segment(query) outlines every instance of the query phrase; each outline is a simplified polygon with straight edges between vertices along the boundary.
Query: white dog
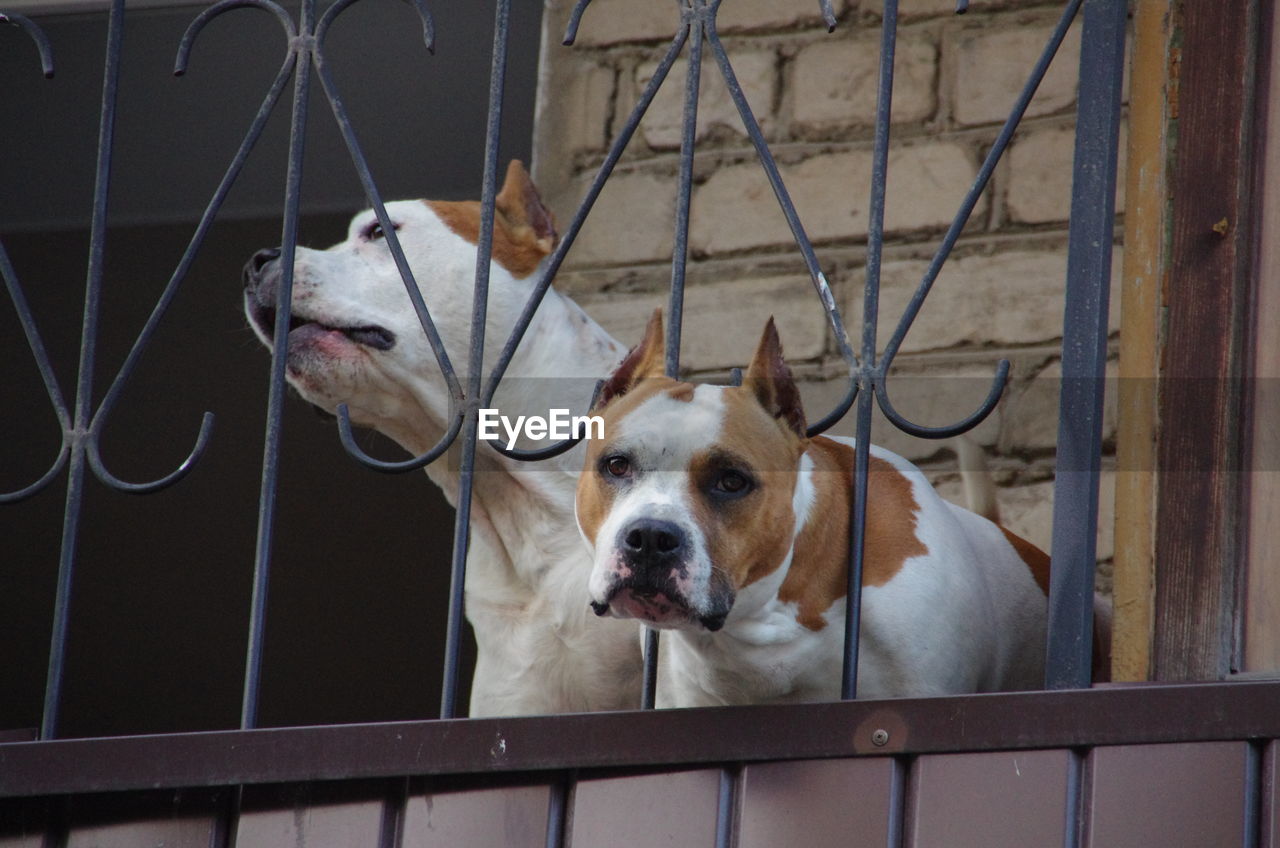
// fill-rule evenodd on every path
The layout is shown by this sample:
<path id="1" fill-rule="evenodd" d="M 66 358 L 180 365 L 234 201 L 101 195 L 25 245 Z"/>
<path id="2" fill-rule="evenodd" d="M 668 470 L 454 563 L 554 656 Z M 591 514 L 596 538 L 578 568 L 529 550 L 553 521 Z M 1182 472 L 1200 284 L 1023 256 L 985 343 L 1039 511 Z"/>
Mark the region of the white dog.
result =
<path id="1" fill-rule="evenodd" d="M 591 441 L 577 491 L 577 521 L 594 557 L 589 594 L 597 615 L 636 619 L 671 631 L 661 644 L 658 703 L 675 707 L 837 699 L 840 694 L 854 453 L 852 439 L 808 437 L 799 397 L 771 319 L 741 387 L 696 385 L 663 377 L 663 330 L 658 311 L 641 345 L 626 358 L 600 392 L 605 436 Z M 858 679 L 861 697 L 927 696 L 1040 687 L 1043 676 L 1049 558 L 1029 543 L 985 518 L 940 499 L 923 473 L 900 456 L 871 447 Z"/>
<path id="2" fill-rule="evenodd" d="M 573 528 L 573 501 L 582 450 L 534 464 L 509 460 L 481 442 L 477 451 L 465 601 L 478 646 L 470 710 L 472 716 L 558 713 L 638 707 L 641 662 L 636 623 L 596 619 L 584 601 L 591 562 Z M 353 422 L 380 430 L 416 456 L 431 448 L 444 433 L 452 411 L 444 381 L 373 212 L 366 211 L 354 217 L 346 240 L 324 251 L 297 248 L 287 363 L 287 379 L 308 401 L 330 412 L 346 402 Z M 496 403 L 504 415 L 546 415 L 549 408 L 583 409 L 595 382 L 619 361 L 626 350 L 567 298 L 549 289 L 511 363 Z M 387 212 L 449 356 L 465 385 L 480 210 L 477 202 L 404 201 L 387 204 Z M 497 200 L 486 336 L 486 363 L 494 362 L 527 300 L 539 265 L 558 243 L 554 223 L 520 162 L 512 162 Z M 253 257 L 245 268 L 245 310 L 258 337 L 270 347 L 280 279 L 279 250 L 266 250 Z M 442 460 L 425 469 L 452 502 L 457 502 L 458 474 Z"/>

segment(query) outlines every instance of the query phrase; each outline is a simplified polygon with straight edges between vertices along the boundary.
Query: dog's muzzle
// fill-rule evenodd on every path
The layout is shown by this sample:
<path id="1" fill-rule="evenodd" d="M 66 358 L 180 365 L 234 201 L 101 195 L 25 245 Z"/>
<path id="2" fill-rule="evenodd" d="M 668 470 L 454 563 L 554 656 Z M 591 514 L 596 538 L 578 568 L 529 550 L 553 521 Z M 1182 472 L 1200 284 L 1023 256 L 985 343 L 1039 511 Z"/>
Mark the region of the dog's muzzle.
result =
<path id="1" fill-rule="evenodd" d="M 640 518 L 625 526 L 618 534 L 615 545 L 625 570 L 624 575 L 612 586 L 605 602 L 590 601 L 595 615 L 604 616 L 612 609 L 618 613 L 660 626 L 698 624 L 710 631 L 720 630 L 727 616 L 729 605 L 716 604 L 717 609 L 706 611 L 695 609 L 681 583 L 688 580 L 689 539 L 685 531 L 673 522 L 651 518 Z"/>
<path id="2" fill-rule="evenodd" d="M 266 338 L 273 336 L 282 277 L 280 262 L 281 249 L 269 248 L 256 252 L 245 265 L 242 274 L 244 286 L 246 310 L 250 319 Z M 340 326 L 317 321 L 293 313 L 289 325 L 290 335 L 299 330 L 303 334 L 312 334 L 330 331 L 340 333 L 356 344 L 382 351 L 390 351 L 396 345 L 396 336 L 392 331 L 379 325 L 362 325 Z"/>

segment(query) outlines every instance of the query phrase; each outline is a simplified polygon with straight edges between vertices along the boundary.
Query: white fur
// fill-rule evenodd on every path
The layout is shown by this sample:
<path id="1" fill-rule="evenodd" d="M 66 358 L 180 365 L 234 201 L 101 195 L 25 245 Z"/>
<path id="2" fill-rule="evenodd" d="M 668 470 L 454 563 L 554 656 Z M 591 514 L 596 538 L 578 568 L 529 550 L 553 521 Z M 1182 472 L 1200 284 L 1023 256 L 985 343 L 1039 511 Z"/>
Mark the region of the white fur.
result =
<path id="1" fill-rule="evenodd" d="M 640 658 L 635 623 L 596 619 L 586 603 L 590 559 L 572 533 L 574 491 L 583 456 L 578 448 L 556 459 L 531 464 L 508 460 L 482 442 L 477 453 L 465 610 L 479 645 L 470 708 L 472 716 L 552 713 L 636 707 L 639 696 Z M 310 401 L 332 411 L 345 401 L 355 422 L 382 431 L 416 456 L 432 447 L 445 432 L 450 402 L 441 373 L 385 242 L 362 236 L 374 215 L 366 211 L 353 218 L 347 240 L 323 251 L 297 248 L 293 303 L 294 316 L 342 326 L 380 325 L 396 333 L 396 345 L 387 352 L 344 343 L 289 349 L 288 380 Z M 583 410 L 594 385 L 626 351 L 567 298 L 549 290 L 511 364 L 494 404 L 506 415 L 545 414 L 552 406 Z M 409 264 L 459 378 L 466 382 L 476 247 L 449 230 L 429 206 L 416 200 L 386 205 Z M 494 362 L 530 292 L 533 278 L 517 279 L 496 261 L 491 267 L 486 336 L 486 369 Z M 426 472 L 454 504 L 460 491 L 455 463 L 443 459 L 427 467 Z M 255 327 L 265 344 L 270 337 Z"/>

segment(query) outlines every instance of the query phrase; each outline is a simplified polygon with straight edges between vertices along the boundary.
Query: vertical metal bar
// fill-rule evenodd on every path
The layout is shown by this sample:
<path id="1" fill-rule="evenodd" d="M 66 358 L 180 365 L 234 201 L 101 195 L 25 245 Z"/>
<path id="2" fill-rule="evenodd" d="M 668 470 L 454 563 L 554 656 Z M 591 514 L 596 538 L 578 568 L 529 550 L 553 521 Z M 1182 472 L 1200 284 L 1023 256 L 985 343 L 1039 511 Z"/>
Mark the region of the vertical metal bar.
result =
<path id="1" fill-rule="evenodd" d="M 86 286 L 69 470 L 48 668 L 42 714 L 41 739 L 57 737 L 64 675 L 70 602 L 87 463 L 85 449 L 91 415 L 93 376 L 105 252 L 105 232 L 113 146 L 115 113 L 122 51 L 124 0 L 113 0 L 109 15 Z"/>
<path id="2" fill-rule="evenodd" d="M 698 0 L 698 10 L 691 7 L 684 9 L 685 24 L 688 28 L 689 55 L 682 122 L 682 135 L 677 192 L 677 201 L 665 357 L 665 371 L 668 377 L 678 378 L 683 312 L 683 300 L 688 251 L 693 158 L 696 133 L 703 41 L 703 19 L 700 14 L 707 12 L 705 0 Z M 658 629 L 645 627 L 644 631 L 641 709 L 654 709 L 656 695 L 656 678 L 660 636 Z"/>
<path id="3" fill-rule="evenodd" d="M 1264 800 L 1263 795 L 1264 784 L 1263 767 L 1263 743 L 1252 741 L 1247 743 L 1244 782 L 1244 808 L 1242 812 L 1244 819 L 1242 829 L 1242 848 L 1259 848 L 1261 837 Z"/>
<path id="4" fill-rule="evenodd" d="M 861 383 L 857 404 L 856 425 L 854 494 L 850 519 L 850 546 L 845 615 L 845 652 L 842 673 L 842 699 L 856 699 L 862 580 L 865 550 L 866 511 L 874 388 L 869 383 L 875 376 L 876 336 L 878 320 L 878 299 L 884 228 L 884 220 L 894 63 L 896 48 L 897 0 L 885 0 L 883 16 L 868 234 L 868 254 L 864 295 L 861 359 L 859 379 Z"/>
<path id="5" fill-rule="evenodd" d="M 236 848 L 238 837 L 238 829 L 243 802 L 244 785 L 237 785 L 232 788 L 227 801 L 225 811 L 215 814 L 209 840 L 209 848 Z"/>
<path id="6" fill-rule="evenodd" d="M 735 832 L 736 808 L 739 786 L 743 767 L 739 766 L 728 766 L 721 769 L 718 792 L 717 807 L 717 817 L 715 843 L 716 848 L 730 848 L 735 842 Z"/>
<path id="7" fill-rule="evenodd" d="M 1081 41 L 1080 78 L 1066 292 L 1053 527 L 1045 688 L 1087 688 L 1091 676 L 1092 614 L 1106 351 L 1117 154 L 1127 6 L 1125 0 L 1085 0 Z"/>
<path id="8" fill-rule="evenodd" d="M 548 812 L 547 828 L 545 839 L 545 848 L 561 848 L 565 845 L 566 827 L 566 811 L 568 800 L 570 778 L 566 775 L 565 778 L 551 785 Z"/>
<path id="9" fill-rule="evenodd" d="M 688 242 L 694 149 L 695 144 L 703 44 L 703 24 L 698 14 L 687 11 L 690 29 L 688 62 L 683 113 L 681 146 L 677 188 L 677 198 L 668 322 L 666 337 L 665 366 L 667 377 L 678 378 L 679 366 L 685 275 L 689 251 Z M 699 9 L 705 9 L 705 0 L 698 0 L 702 5 Z"/>
<path id="10" fill-rule="evenodd" d="M 659 631 L 655 628 L 644 627 L 643 632 L 642 651 L 643 671 L 642 676 L 641 709 L 653 709 L 656 701 L 656 676 L 659 648 Z"/>
<path id="11" fill-rule="evenodd" d="M 405 812 L 409 794 L 409 777 L 395 779 L 384 799 L 379 831 L 378 848 L 398 848 L 403 844 Z"/>
<path id="12" fill-rule="evenodd" d="M 477 257 L 467 381 L 467 405 L 463 427 L 459 479 L 459 491 L 454 531 L 444 676 L 441 703 L 441 718 L 455 718 L 465 580 L 465 570 L 469 541 L 479 409 L 483 385 L 483 362 L 494 214 L 504 81 L 506 66 L 510 0 L 497 0 L 496 4 L 481 208 L 481 219 Z"/>
<path id="13" fill-rule="evenodd" d="M 902 848 L 905 844 L 905 826 L 907 815 L 907 798 L 909 782 L 909 761 L 902 757 L 895 757 L 892 761 L 892 768 L 890 788 L 886 848 Z"/>
<path id="14" fill-rule="evenodd" d="M 1083 844 L 1086 829 L 1084 823 L 1086 798 L 1085 797 L 1084 776 L 1086 752 L 1071 749 L 1068 760 L 1068 770 L 1064 803 L 1063 848 L 1080 848 Z"/>
<path id="15" fill-rule="evenodd" d="M 273 339 L 273 351 L 259 505 L 259 515 L 241 720 L 242 730 L 257 727 L 260 696 L 261 670 L 278 483 L 284 400 L 286 393 L 285 376 L 299 214 L 311 67 L 310 54 L 315 17 L 315 0 L 303 0 L 300 17 L 299 36 L 292 47 L 299 54 L 296 66 L 281 252 L 281 277 Z"/>

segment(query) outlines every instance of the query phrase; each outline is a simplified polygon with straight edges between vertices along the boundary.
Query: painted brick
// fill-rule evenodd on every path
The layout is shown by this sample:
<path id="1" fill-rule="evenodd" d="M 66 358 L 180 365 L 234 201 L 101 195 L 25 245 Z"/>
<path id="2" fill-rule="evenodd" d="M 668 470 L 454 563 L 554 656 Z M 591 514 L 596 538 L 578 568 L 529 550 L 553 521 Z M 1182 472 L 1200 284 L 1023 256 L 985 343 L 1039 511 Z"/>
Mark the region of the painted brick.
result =
<path id="1" fill-rule="evenodd" d="M 588 217 L 568 257 L 571 265 L 612 264 L 666 260 L 671 258 L 676 188 L 675 181 L 668 176 L 658 176 L 641 173 L 615 173 L 609 180 Z M 589 175 L 580 179 L 576 197 L 581 197 L 589 184 Z M 568 215 L 562 215 L 560 220 L 568 220 Z"/>
<path id="2" fill-rule="evenodd" d="M 954 41 L 955 63 L 953 116 L 958 123 L 968 125 L 1004 122 L 1038 58 L 1048 41 L 1052 24 L 1040 26 L 1015 26 L 1002 30 L 973 29 L 963 31 Z M 1027 111 L 1029 117 L 1060 111 L 1074 103 L 1079 59 L 1079 26 L 1075 25 L 1067 35 Z"/>
<path id="3" fill-rule="evenodd" d="M 1065 221 L 1069 218 L 1075 136 L 1074 127 L 1033 131 L 1015 141 L 1008 152 L 1010 173 L 1006 203 L 1012 220 L 1022 223 L 1041 223 Z M 1117 181 L 1117 213 L 1124 211 L 1124 155 L 1119 162 Z M 1126 127 L 1122 123 L 1119 142 L 1121 152 L 1126 148 Z"/>
<path id="4" fill-rule="evenodd" d="M 679 8 L 674 2 L 634 2 L 630 0 L 594 0 L 586 10 L 580 22 L 575 44 L 579 46 L 606 46 L 629 42 L 638 42 L 671 39 L 679 25 Z M 561 16 L 568 22 L 567 10 L 573 8 L 574 0 L 558 0 L 557 5 L 564 9 Z"/>
<path id="5" fill-rule="evenodd" d="M 1047 553 L 1052 554 L 1053 484 L 1052 480 L 1028 485 L 997 488 L 997 496 L 1003 525 L 1013 532 L 1031 542 Z M 1115 502 L 1114 471 L 1102 471 L 1100 478 L 1096 560 L 1110 560 L 1114 553 L 1114 518 Z M 956 481 L 938 489 L 949 500 L 964 505 L 963 492 Z"/>
<path id="6" fill-rule="evenodd" d="M 952 258 L 946 263 L 902 345 L 902 352 L 938 350 L 961 345 L 1001 344 L 1006 345 L 1030 344 L 1061 338 L 1065 286 L 1066 254 L 1065 249 L 1036 251 L 1020 250 L 998 254 Z M 887 341 L 924 275 L 929 263 L 921 260 L 897 260 L 884 263 L 881 276 L 880 339 Z M 857 326 L 861 319 L 862 279 L 850 287 L 850 297 L 844 313 L 850 326 Z M 1109 315 L 1113 329 L 1119 326 L 1119 285 L 1113 285 Z M 1117 247 L 1113 252 L 1113 279 L 1118 280 L 1122 251 Z"/>
<path id="7" fill-rule="evenodd" d="M 565 97 L 574 107 L 566 110 L 560 141 L 571 152 L 603 150 L 608 141 L 607 124 L 615 87 L 615 71 L 611 68 L 585 61 L 569 75 L 569 84 Z"/>
<path id="8" fill-rule="evenodd" d="M 688 60 L 681 59 L 675 63 L 652 103 L 641 124 L 641 133 L 650 146 L 659 149 L 679 148 L 681 140 L 685 87 L 688 68 Z M 730 57 L 734 72 L 754 115 L 767 133 L 773 125 L 772 112 L 777 90 L 776 54 L 772 51 L 737 51 Z M 708 56 L 704 56 L 700 84 L 697 138 L 702 139 L 715 128 L 726 128 L 743 139 L 747 135 L 737 108 L 731 99 L 719 68 Z M 632 104 L 652 77 L 658 64 L 654 62 L 639 66 L 635 73 L 635 89 Z"/>
<path id="9" fill-rule="evenodd" d="M 956 6 L 955 0 L 901 0 L 899 4 L 899 18 L 928 17 L 946 14 L 954 14 Z M 970 9 L 976 7 L 978 3 L 970 3 Z"/>
<path id="10" fill-rule="evenodd" d="M 606 46 L 629 42 L 642 42 L 669 39 L 674 36 L 679 23 L 679 5 L 671 0 L 594 0 L 582 18 L 576 43 L 585 46 Z M 717 20 L 717 30 L 727 33 L 820 24 L 821 17 L 817 0 L 727 0 L 720 9 Z M 844 14 L 852 4 L 851 0 L 834 0 L 833 5 L 838 15 Z M 569 9 L 573 3 L 562 0 L 559 5 Z"/>
<path id="11" fill-rule="evenodd" d="M 1058 433 L 1058 413 L 1061 385 L 1061 362 L 1054 361 L 1041 370 L 1028 384 L 1019 387 L 1009 403 L 1009 411 L 1005 418 L 1005 427 L 1001 435 L 1001 451 L 1007 453 L 1018 453 L 1051 449 L 1056 445 Z M 1103 416 L 1103 442 L 1113 442 L 1116 435 L 1118 362 L 1111 361 L 1107 363 Z"/>
<path id="12" fill-rule="evenodd" d="M 727 0 L 722 6 L 718 16 L 718 29 L 722 32 L 732 32 L 768 29 L 783 29 L 801 26 L 821 26 L 820 6 L 815 0 Z M 850 0 L 833 0 L 832 5 L 838 17 L 855 4 Z"/>
<path id="13" fill-rule="evenodd" d="M 854 125 L 873 125 L 875 117 L 879 60 L 878 38 L 860 38 L 835 41 L 818 41 L 806 47 L 795 57 L 792 86 L 794 102 L 793 118 L 800 129 L 824 130 Z M 895 123 L 925 120 L 934 114 L 936 106 L 934 84 L 937 67 L 937 51 L 932 43 L 923 39 L 907 37 L 899 40 L 896 51 L 892 118 Z"/>
<path id="14" fill-rule="evenodd" d="M 718 370 L 748 365 L 766 320 L 773 315 L 789 362 L 819 357 L 825 348 L 827 328 L 825 316 L 806 276 L 794 276 L 738 280 L 686 287 L 681 356 L 682 367 L 695 371 Z M 605 329 L 629 346 L 641 340 L 646 323 L 655 306 L 668 307 L 666 291 L 658 293 L 630 294 L 605 293 L 579 298 L 579 302 Z"/>
<path id="15" fill-rule="evenodd" d="M 792 243 L 792 236 L 759 164 L 752 162 L 721 169 L 695 191 L 692 203 L 691 245 L 697 251 L 711 254 Z M 891 232 L 942 227 L 950 222 L 953 210 L 976 175 L 976 167 L 965 147 L 941 141 L 901 148 L 890 153 L 886 229 Z M 866 237 L 867 207 L 869 203 L 871 156 L 866 150 L 815 156 L 796 165 L 781 166 L 781 175 L 811 241 Z M 981 214 L 986 202 L 981 200 L 976 214 Z"/>

